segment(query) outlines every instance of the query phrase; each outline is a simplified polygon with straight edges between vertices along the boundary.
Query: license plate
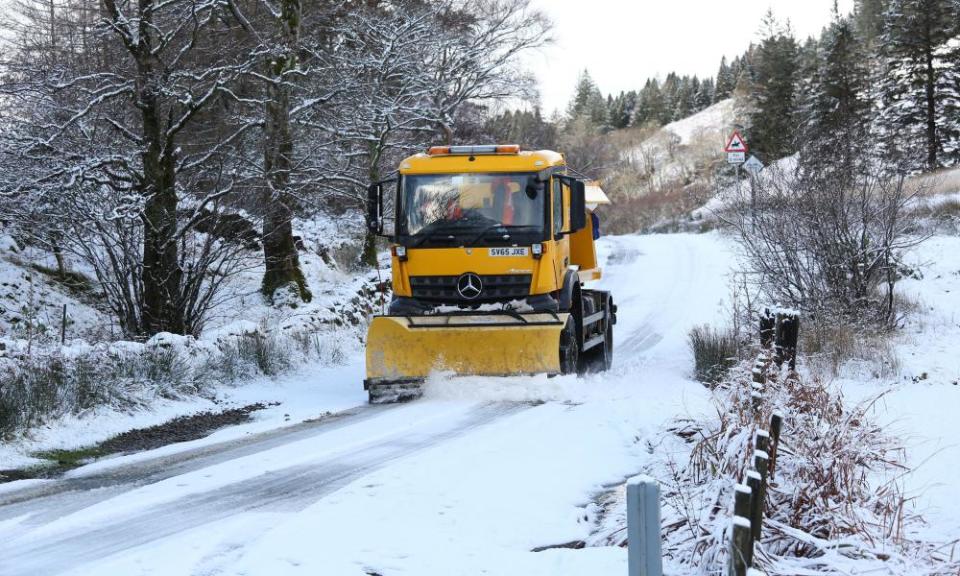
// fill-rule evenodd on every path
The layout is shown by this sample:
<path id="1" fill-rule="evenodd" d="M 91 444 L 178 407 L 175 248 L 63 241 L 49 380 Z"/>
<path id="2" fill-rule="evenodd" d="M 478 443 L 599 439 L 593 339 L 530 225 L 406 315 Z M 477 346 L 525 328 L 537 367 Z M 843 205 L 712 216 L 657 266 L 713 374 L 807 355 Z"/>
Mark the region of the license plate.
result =
<path id="1" fill-rule="evenodd" d="M 527 256 L 529 253 L 529 248 L 525 247 L 507 247 L 505 248 L 489 248 L 489 255 L 492 257 L 518 257 Z"/>

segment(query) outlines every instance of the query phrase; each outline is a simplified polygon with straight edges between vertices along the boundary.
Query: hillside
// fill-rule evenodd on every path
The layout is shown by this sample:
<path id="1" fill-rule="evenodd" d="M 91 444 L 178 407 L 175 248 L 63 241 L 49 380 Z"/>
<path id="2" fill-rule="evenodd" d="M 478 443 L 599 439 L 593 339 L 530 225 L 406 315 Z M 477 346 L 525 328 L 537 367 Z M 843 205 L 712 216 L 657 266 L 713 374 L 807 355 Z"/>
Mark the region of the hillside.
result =
<path id="1" fill-rule="evenodd" d="M 625 156 L 641 174 L 650 177 L 652 186 L 663 186 L 677 180 L 687 183 L 705 176 L 708 170 L 722 160 L 724 144 L 735 121 L 734 99 L 730 98 L 719 102 L 706 109 L 684 119 L 665 125 L 643 141 L 625 152 Z"/>

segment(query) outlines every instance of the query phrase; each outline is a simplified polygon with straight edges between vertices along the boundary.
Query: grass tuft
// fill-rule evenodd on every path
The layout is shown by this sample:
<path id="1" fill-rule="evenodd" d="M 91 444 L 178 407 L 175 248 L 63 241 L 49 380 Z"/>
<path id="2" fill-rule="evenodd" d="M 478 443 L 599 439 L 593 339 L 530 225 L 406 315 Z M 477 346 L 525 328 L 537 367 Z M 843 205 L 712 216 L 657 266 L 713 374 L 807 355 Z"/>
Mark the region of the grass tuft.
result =
<path id="1" fill-rule="evenodd" d="M 719 382 L 731 367 L 735 365 L 738 359 L 739 351 L 737 340 L 733 332 L 729 330 L 720 331 L 714 329 L 707 325 L 694 327 L 689 334 L 689 344 L 694 356 L 695 370 L 695 376 L 699 381 L 712 384 Z"/>

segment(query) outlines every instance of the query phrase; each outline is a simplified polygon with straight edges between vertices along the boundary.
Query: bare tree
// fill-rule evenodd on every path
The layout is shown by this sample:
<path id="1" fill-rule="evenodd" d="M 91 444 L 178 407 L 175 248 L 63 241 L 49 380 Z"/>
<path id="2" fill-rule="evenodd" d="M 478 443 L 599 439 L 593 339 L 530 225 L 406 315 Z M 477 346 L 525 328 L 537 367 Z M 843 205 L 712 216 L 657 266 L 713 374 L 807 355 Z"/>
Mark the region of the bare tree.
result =
<path id="1" fill-rule="evenodd" d="M 413 0 L 400 0 L 391 8 L 382 3 L 354 12 L 345 20 L 344 51 L 336 55 L 340 69 L 350 70 L 354 89 L 341 106 L 342 135 L 350 160 L 349 168 L 341 174 L 355 205 L 361 206 L 366 183 L 383 178 L 383 164 L 437 139 L 452 141 L 457 113 L 468 103 L 494 102 L 514 98 L 532 98 L 535 92 L 533 78 L 522 70 L 519 55 L 549 43 L 550 23 L 542 13 L 532 8 L 529 0 L 481 0 L 469 3 L 450 1 L 424 3 Z M 368 234 L 365 239 L 363 260 L 371 264 L 375 256 L 375 239 Z"/>
<path id="2" fill-rule="evenodd" d="M 12 31 L 0 61 L 0 165 L 0 214 L 20 223 L 21 233 L 55 253 L 81 259 L 93 268 L 125 332 L 143 336 L 162 331 L 196 333 L 230 272 L 249 264 L 249 258 L 216 224 L 239 206 L 263 220 L 263 292 L 270 296 L 278 286 L 295 284 L 303 299 L 310 298 L 294 240 L 292 219 L 319 207 L 357 216 L 368 182 L 388 176 L 384 167 L 432 141 L 454 137 L 459 120 L 474 118 L 485 103 L 533 96 L 533 79 L 523 71 L 518 55 L 548 42 L 549 22 L 525 0 L 379 0 L 337 0 L 309 4 L 294 0 L 15 0 L 18 11 L 3 24 Z M 366 261 L 374 259 L 374 237 L 365 237 Z"/>
<path id="3" fill-rule="evenodd" d="M 780 304 L 795 307 L 822 318 L 830 317 L 888 325 L 895 320 L 894 285 L 902 274 L 902 253 L 925 238 L 916 231 L 907 209 L 916 192 L 907 190 L 903 176 L 891 176 L 881 167 L 875 166 L 844 174 L 830 173 L 830 177 L 818 177 L 810 166 L 802 178 L 770 168 L 754 181 L 755 209 L 751 204 L 748 186 L 723 217 L 736 234 L 754 280 L 770 299 Z"/>
<path id="4" fill-rule="evenodd" d="M 229 268 L 231 251 L 217 250 L 215 241 L 194 245 L 195 226 L 214 212 L 233 187 L 230 170 L 222 170 L 226 151 L 252 124 L 243 124 L 212 142 L 186 138 L 197 119 L 214 103 L 234 98 L 230 85 L 251 66 L 223 47 L 230 37 L 223 24 L 229 16 L 218 0 L 144 0 L 134 5 L 102 0 L 95 25 L 88 18 L 96 4 L 89 0 L 76 0 L 76 12 L 56 19 L 57 58 L 52 62 L 30 58 L 36 32 L 50 22 L 31 20 L 29 11 L 15 27 L 11 57 L 3 63 L 6 78 L 0 87 L 10 114 L 4 147 L 4 164 L 18 168 L 19 180 L 3 190 L 15 214 L 46 213 L 48 228 L 67 241 L 63 229 L 78 235 L 70 238 L 72 252 L 88 260 L 102 280 L 124 330 L 138 336 L 160 332 L 191 333 L 199 331 L 206 308 L 222 284 L 211 280 L 211 263 Z M 181 206 L 181 198 L 188 193 L 197 201 Z"/>

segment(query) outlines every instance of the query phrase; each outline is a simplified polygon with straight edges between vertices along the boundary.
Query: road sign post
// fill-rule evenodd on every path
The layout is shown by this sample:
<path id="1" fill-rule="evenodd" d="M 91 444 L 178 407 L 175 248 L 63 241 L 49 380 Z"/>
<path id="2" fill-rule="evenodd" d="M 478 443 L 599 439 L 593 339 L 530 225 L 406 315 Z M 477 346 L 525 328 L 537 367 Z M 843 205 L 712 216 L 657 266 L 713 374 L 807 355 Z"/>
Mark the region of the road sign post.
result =
<path id="1" fill-rule="evenodd" d="M 743 164 L 746 160 L 746 155 L 748 151 L 748 148 L 746 143 L 739 131 L 734 131 L 728 140 L 724 150 L 727 154 L 728 162 L 732 164 Z"/>
<path id="2" fill-rule="evenodd" d="M 735 165 L 735 175 L 737 191 L 737 196 L 740 197 L 740 167 L 747 161 L 746 156 L 748 149 L 746 142 L 738 130 L 735 130 L 728 140 L 724 150 L 727 155 L 727 163 Z"/>
<path id="3" fill-rule="evenodd" d="M 744 162 L 743 167 L 750 176 L 751 211 L 751 226 L 755 231 L 756 225 L 756 216 L 757 212 L 756 203 L 756 194 L 755 183 L 757 175 L 764 169 L 763 164 L 756 156 L 752 155 Z"/>

